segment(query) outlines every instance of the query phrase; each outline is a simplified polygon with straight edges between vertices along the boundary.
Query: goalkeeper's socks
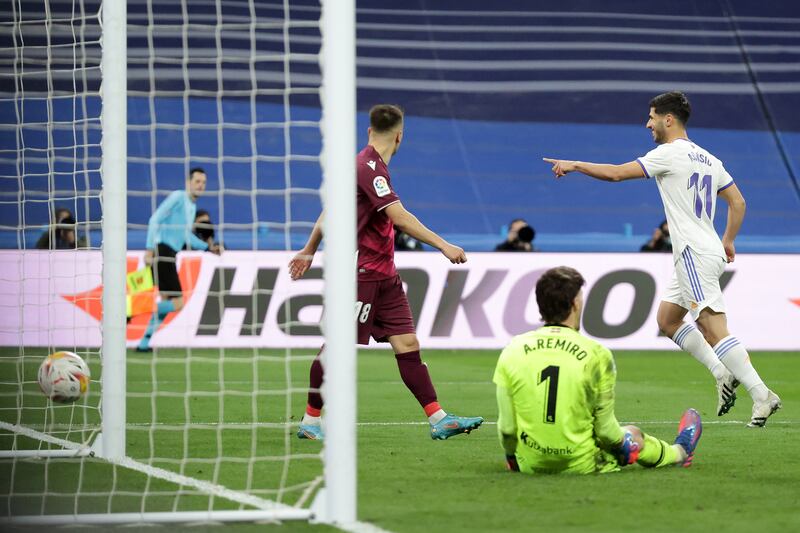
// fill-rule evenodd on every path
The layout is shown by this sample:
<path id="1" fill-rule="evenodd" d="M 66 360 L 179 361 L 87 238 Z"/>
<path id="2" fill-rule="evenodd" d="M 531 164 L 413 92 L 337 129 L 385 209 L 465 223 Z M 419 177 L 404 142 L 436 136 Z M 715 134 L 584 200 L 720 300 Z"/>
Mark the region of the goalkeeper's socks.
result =
<path id="1" fill-rule="evenodd" d="M 637 462 L 644 467 L 653 468 L 672 465 L 682 463 L 686 458 L 686 452 L 679 444 L 671 444 L 644 433 L 644 445 L 640 451 Z"/>
<path id="2" fill-rule="evenodd" d="M 693 324 L 684 323 L 675 333 L 671 339 L 683 350 L 689 353 L 698 361 L 709 369 L 716 379 L 721 379 L 727 374 L 725 365 L 721 363 L 714 351 L 697 328 Z"/>
<path id="3" fill-rule="evenodd" d="M 751 363 L 749 355 L 745 348 L 736 337 L 729 335 L 718 342 L 713 348 L 719 359 L 745 388 L 750 394 L 754 402 L 766 402 L 769 392 L 763 381 Z"/>

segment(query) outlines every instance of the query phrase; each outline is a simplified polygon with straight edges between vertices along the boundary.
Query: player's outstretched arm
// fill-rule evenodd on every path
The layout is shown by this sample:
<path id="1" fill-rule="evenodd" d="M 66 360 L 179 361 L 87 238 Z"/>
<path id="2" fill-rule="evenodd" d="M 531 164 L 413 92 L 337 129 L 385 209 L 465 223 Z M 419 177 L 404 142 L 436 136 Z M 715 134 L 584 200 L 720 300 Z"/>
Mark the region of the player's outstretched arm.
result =
<path id="1" fill-rule="evenodd" d="M 519 467 L 515 455 L 518 443 L 515 411 L 512 397 L 507 388 L 500 385 L 496 387 L 496 395 L 498 407 L 498 435 L 505 454 L 507 467 L 512 471 L 519 471 Z"/>
<path id="2" fill-rule="evenodd" d="M 746 203 L 743 196 L 735 184 L 731 184 L 719 193 L 718 196 L 725 200 L 729 207 L 726 228 L 722 238 L 723 245 L 727 258 L 728 262 L 733 262 L 735 258 L 735 250 L 734 241 L 738 233 L 743 221 L 746 209 Z"/>
<path id="3" fill-rule="evenodd" d="M 323 211 L 319 216 L 314 226 L 306 244 L 290 261 L 288 265 L 291 279 L 296 280 L 303 276 L 309 269 L 312 263 L 314 255 L 317 251 L 323 237 L 322 230 L 322 224 L 324 213 Z"/>
<path id="4" fill-rule="evenodd" d="M 207 250 L 213 252 L 211 243 L 203 240 L 198 237 L 193 233 L 189 233 L 189 241 L 190 249 L 195 250 Z"/>
<path id="5" fill-rule="evenodd" d="M 599 180 L 616 182 L 631 179 L 646 177 L 644 171 L 638 162 L 633 161 L 619 165 L 607 164 L 601 164 L 578 161 L 563 160 L 548 158 L 543 158 L 543 161 L 552 164 L 552 170 L 556 177 L 559 178 L 573 171 L 581 173 Z"/>
<path id="6" fill-rule="evenodd" d="M 423 224 L 411 213 L 404 208 L 401 202 L 398 201 L 386 207 L 385 212 L 395 226 L 405 233 L 418 240 L 430 245 L 439 250 L 454 264 L 466 263 L 467 259 L 463 249 L 447 242 L 437 234 L 429 229 Z"/>

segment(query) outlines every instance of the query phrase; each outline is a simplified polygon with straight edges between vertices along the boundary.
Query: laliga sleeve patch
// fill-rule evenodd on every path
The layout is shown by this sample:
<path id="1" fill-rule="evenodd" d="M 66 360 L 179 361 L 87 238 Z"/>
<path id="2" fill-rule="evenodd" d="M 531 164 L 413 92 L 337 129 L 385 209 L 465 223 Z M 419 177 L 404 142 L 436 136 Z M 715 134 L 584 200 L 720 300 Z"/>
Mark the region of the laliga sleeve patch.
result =
<path id="1" fill-rule="evenodd" d="M 386 178 L 382 176 L 378 176 L 373 179 L 373 185 L 375 192 L 378 197 L 383 197 L 389 195 L 391 191 Z"/>

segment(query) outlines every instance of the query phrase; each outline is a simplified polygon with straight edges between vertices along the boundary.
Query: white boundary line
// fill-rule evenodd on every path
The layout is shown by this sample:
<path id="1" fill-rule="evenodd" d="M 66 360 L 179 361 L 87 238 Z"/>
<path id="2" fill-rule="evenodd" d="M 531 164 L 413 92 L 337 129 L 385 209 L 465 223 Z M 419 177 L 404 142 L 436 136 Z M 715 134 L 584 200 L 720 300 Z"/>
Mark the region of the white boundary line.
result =
<path id="1" fill-rule="evenodd" d="M 90 451 L 90 446 L 86 443 L 77 443 L 52 436 L 35 430 L 31 428 L 17 425 L 13 425 L 4 421 L 0 421 L 0 429 L 20 434 L 27 437 L 63 447 L 70 450 L 76 450 L 76 457 L 82 452 Z M 99 426 L 91 429 L 99 429 Z"/>
<path id="2" fill-rule="evenodd" d="M 114 460 L 102 459 L 111 464 L 121 466 L 147 475 L 183 486 L 194 488 L 209 495 L 223 498 L 238 503 L 252 506 L 261 510 L 298 511 L 294 507 L 279 503 L 241 492 L 232 490 L 224 486 L 178 474 L 164 469 L 145 464 L 128 457 Z M 56 438 L 32 429 L 10 424 L 0 421 L 0 428 L 32 438 L 61 446 L 68 449 L 83 450 L 88 447 L 84 444 L 80 444 Z"/>
<path id="3" fill-rule="evenodd" d="M 298 423 L 294 421 L 283 423 L 233 423 L 203 422 L 195 421 L 188 425 L 189 429 L 198 429 L 222 426 L 226 429 L 274 428 L 278 429 L 293 426 Z M 358 422 L 357 427 L 426 426 L 430 423 L 423 421 L 388 421 L 386 422 Z M 182 431 L 187 428 L 185 424 L 152 423 L 128 423 L 127 427 L 136 431 L 140 428 L 159 427 L 165 430 L 173 429 Z M 632 421 L 621 421 L 622 425 L 669 425 L 678 423 L 678 418 L 674 420 Z M 747 420 L 704 420 L 703 425 L 728 425 L 745 424 Z M 800 420 L 774 420 L 770 419 L 769 425 L 791 425 L 800 424 Z M 49 441 L 55 444 L 68 443 L 74 447 L 74 443 L 48 436 Z M 68 429 L 66 425 L 47 425 L 51 429 Z M 0 422 L 0 429 L 7 429 L 12 426 L 4 422 Z M 496 421 L 485 421 L 483 425 L 496 425 Z M 99 426 L 89 426 L 85 430 L 99 429 Z M 44 427 L 37 424 L 30 427 Z"/>
<path id="4" fill-rule="evenodd" d="M 343 531 L 351 533 L 391 533 L 390 531 L 381 528 L 373 524 L 366 522 L 354 522 L 356 523 L 344 524 L 335 524 L 334 527 Z"/>
<path id="5" fill-rule="evenodd" d="M 166 470 L 141 463 L 128 457 L 106 462 L 117 465 L 183 486 L 191 487 L 208 494 L 224 498 L 234 502 L 253 506 L 260 510 L 272 511 L 276 512 L 275 519 L 308 519 L 311 515 L 311 511 L 297 508 L 232 490 L 223 486 L 181 475 Z M 69 449 L 84 450 L 89 446 L 64 440 L 27 428 L 0 421 L 0 428 Z M 131 523 L 140 521 L 148 515 L 158 515 L 159 522 L 182 522 L 180 513 L 149 513 L 145 515 L 137 513 L 112 513 L 108 515 L 91 515 L 92 522 L 103 522 L 112 517 L 114 523 Z M 392 533 L 373 524 L 365 522 L 355 522 L 346 524 L 335 524 L 335 528 L 352 533 Z M 10 518 L 11 522 L 22 524 L 26 523 L 37 524 L 47 523 L 48 516 Z M 223 515 L 229 520 L 238 518 L 244 520 L 258 518 L 258 514 L 252 511 L 246 512 L 237 511 L 235 515 L 229 513 Z M 212 520 L 221 518 L 223 514 L 216 512 L 196 512 L 191 515 L 202 521 L 204 515 Z M 54 524 L 62 524 L 63 516 L 54 517 L 55 522 L 48 522 Z M 312 482 L 312 486 L 317 487 L 321 481 L 321 477 Z M 74 515 L 74 523 L 80 523 L 81 515 Z M 306 500 L 310 493 L 306 491 L 301 499 Z"/>

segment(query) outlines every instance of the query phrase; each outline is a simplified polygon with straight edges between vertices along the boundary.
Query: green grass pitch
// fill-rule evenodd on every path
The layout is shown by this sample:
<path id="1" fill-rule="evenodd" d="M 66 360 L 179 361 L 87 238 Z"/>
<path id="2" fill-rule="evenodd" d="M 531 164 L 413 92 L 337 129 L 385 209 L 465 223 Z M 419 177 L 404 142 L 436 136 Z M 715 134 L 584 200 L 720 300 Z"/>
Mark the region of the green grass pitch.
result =
<path id="1" fill-rule="evenodd" d="M 704 417 L 704 432 L 692 467 L 646 470 L 635 465 L 617 474 L 581 476 L 525 476 L 506 472 L 496 433 L 496 409 L 491 378 L 497 355 L 495 351 L 424 351 L 443 408 L 460 415 L 483 415 L 487 421 L 480 430 L 445 441 L 431 441 L 422 410 L 400 380 L 391 351 L 365 350 L 359 353 L 358 519 L 395 532 L 460 531 L 712 531 L 800 531 L 800 409 L 800 353 L 753 352 L 752 359 L 765 381 L 782 397 L 784 407 L 760 430 L 746 429 L 752 402 L 742 389 L 736 407 L 722 419 L 715 416 L 716 396 L 712 377 L 696 362 L 683 352 L 617 352 L 618 377 L 616 411 L 621 423 L 635 423 L 645 431 L 671 442 L 682 410 L 695 406 Z M 252 350 L 225 350 L 222 360 L 217 351 L 193 350 L 188 365 L 183 350 L 161 350 L 155 360 L 129 351 L 128 380 L 128 454 L 142 460 L 151 454 L 159 458 L 181 457 L 187 447 L 193 460 L 186 463 L 184 473 L 237 489 L 246 486 L 248 474 L 262 496 L 294 503 L 302 490 L 273 492 L 282 476 L 288 487 L 320 474 L 320 443 L 299 440 L 279 423 L 303 413 L 309 351 L 292 351 L 288 362 L 281 351 L 261 352 L 255 361 Z M 13 478 L 13 494 L 32 494 L 42 487 L 46 473 L 50 495 L 44 504 L 47 512 L 69 512 L 77 505 L 88 513 L 107 507 L 112 486 L 120 495 L 113 499 L 114 510 L 138 510 L 144 504 L 150 510 L 171 510 L 175 505 L 174 486 L 162 481 L 150 482 L 149 497 L 143 500 L 144 476 L 92 460 L 86 462 L 80 482 L 76 461 L 18 461 Z M 0 459 L 0 514 L 40 511 L 42 498 L 9 496 L 12 485 L 11 461 Z M 3 350 L 0 420 L 16 423 L 14 365 L 9 364 L 12 352 Z M 178 508 L 208 508 L 208 497 L 190 493 L 181 496 Z M 26 350 L 25 381 L 35 380 L 37 352 Z M 263 460 L 247 463 L 254 449 L 256 458 L 287 452 L 297 457 L 290 462 Z M 325 531 L 325 527 L 290 522 L 277 531 Z M 24 405 L 41 406 L 32 381 L 25 385 Z M 228 457 L 244 459 L 213 468 L 218 445 Z M 254 414 L 264 424 L 256 430 L 239 428 L 237 422 L 248 422 Z M 46 411 L 31 409 L 24 419 L 35 427 Z M 227 525 L 233 531 L 264 531 L 264 525 Z M 9 449 L 11 438 L 0 432 L 0 449 Z M 155 464 L 175 470 L 181 466 L 168 461 Z M 78 481 L 85 496 L 74 497 Z M 295 391 L 284 395 L 288 378 Z M 192 429 L 177 431 L 191 418 Z M 158 430 L 147 428 L 155 418 Z M 218 499 L 217 508 L 231 508 Z M 220 402 L 221 385 L 227 393 Z"/>

